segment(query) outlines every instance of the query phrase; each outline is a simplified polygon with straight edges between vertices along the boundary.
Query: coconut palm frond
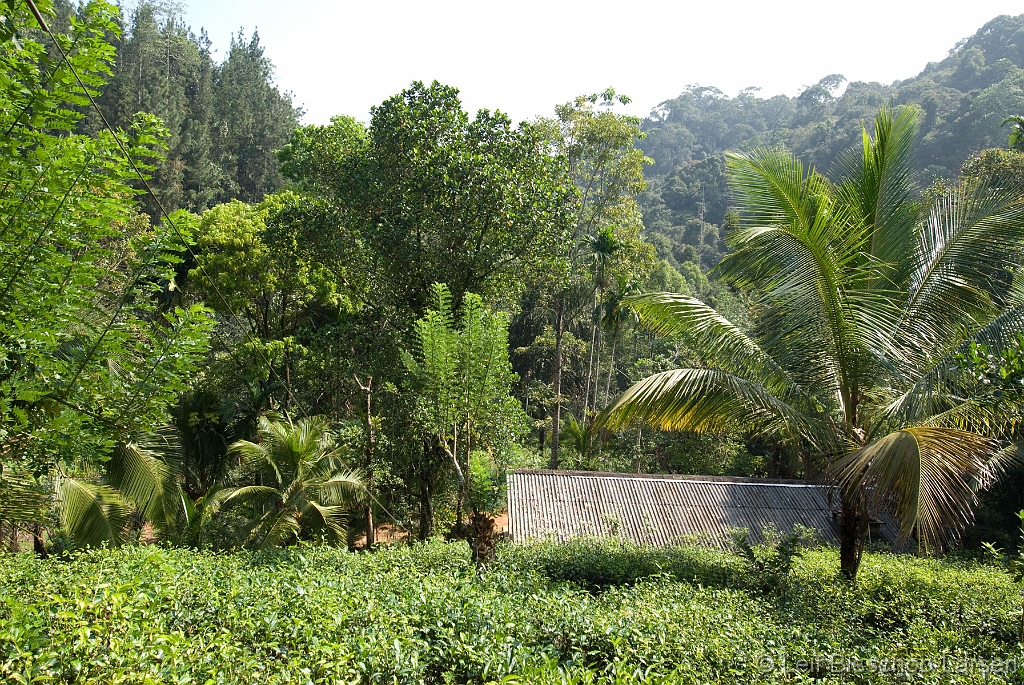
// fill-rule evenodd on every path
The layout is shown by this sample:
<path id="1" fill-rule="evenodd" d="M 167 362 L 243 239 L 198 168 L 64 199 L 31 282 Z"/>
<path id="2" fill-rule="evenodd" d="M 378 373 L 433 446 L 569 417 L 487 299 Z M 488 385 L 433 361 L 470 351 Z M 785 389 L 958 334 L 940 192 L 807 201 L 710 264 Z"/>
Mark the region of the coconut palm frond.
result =
<path id="1" fill-rule="evenodd" d="M 307 529 L 315 533 L 326 533 L 328 538 L 334 541 L 346 539 L 348 531 L 348 518 L 352 511 L 349 507 L 337 505 L 324 505 L 311 500 L 302 512 L 302 523 Z"/>
<path id="2" fill-rule="evenodd" d="M 897 269 L 906 254 L 910 252 L 918 218 L 915 202 L 914 165 L 914 144 L 918 129 L 912 108 L 900 108 L 897 112 L 885 107 L 875 116 L 872 140 L 866 128 L 862 129 L 862 146 L 859 154 L 853 151 L 839 158 L 845 177 L 838 189 L 838 196 L 870 230 L 870 244 L 868 252 L 882 267 L 881 273 L 889 284 L 897 283 L 902 279 Z"/>
<path id="3" fill-rule="evenodd" d="M 279 547 L 294 540 L 298 535 L 301 529 L 299 521 L 294 512 L 282 509 L 270 512 L 264 517 L 253 536 L 256 549 L 262 550 L 274 547 Z"/>
<path id="4" fill-rule="evenodd" d="M 785 402 L 758 384 L 743 378 L 717 370 L 688 368 L 668 371 L 654 375 L 633 385 L 610 407 L 599 415 L 596 424 L 612 430 L 639 424 L 647 424 L 661 430 L 704 432 L 722 432 L 744 425 L 759 433 L 777 432 L 791 437 L 802 435 L 823 449 L 833 449 L 831 434 L 823 420 Z"/>
<path id="5" fill-rule="evenodd" d="M 990 320 L 998 313 L 994 297 L 1000 290 L 1009 290 L 1014 274 L 1007 269 L 1021 262 L 1022 235 L 1019 227 L 1024 223 L 1024 194 L 1020 188 L 993 188 L 982 183 L 969 181 L 954 187 L 936 201 L 918 235 L 917 243 L 909 261 L 910 273 L 903 315 L 899 326 L 894 332 L 911 357 L 914 350 L 920 350 L 919 357 L 952 340 L 963 339 L 965 323 Z"/>
<path id="6" fill-rule="evenodd" d="M 62 525 L 79 547 L 118 546 L 125 541 L 127 534 L 126 526 L 128 513 L 128 508 L 115 490 L 106 485 L 89 483 L 70 477 L 59 477 L 55 484 L 55 488 Z"/>
<path id="7" fill-rule="evenodd" d="M 250 485 L 226 490 L 223 499 L 223 506 L 247 506 L 263 508 L 277 504 L 283 499 L 280 491 L 276 488 L 269 486 Z"/>
<path id="8" fill-rule="evenodd" d="M 50 495 L 44 487 L 28 478 L 14 475 L 7 471 L 0 469 L 0 520 L 24 523 L 43 524 L 47 522 L 47 512 L 51 503 Z"/>
<path id="9" fill-rule="evenodd" d="M 742 208 L 741 225 L 745 227 L 794 226 L 804 233 L 810 229 L 818 212 L 817 202 L 828 195 L 829 182 L 812 169 L 807 169 L 797 157 L 781 149 L 759 149 L 747 155 L 727 153 L 726 161 L 736 204 Z"/>
<path id="10" fill-rule="evenodd" d="M 239 456 L 244 467 L 252 471 L 258 470 L 265 467 L 271 469 L 277 483 L 283 482 L 284 478 L 279 469 L 277 462 L 274 458 L 274 444 L 269 440 L 257 443 L 246 440 L 239 440 L 230 445 L 230 451 Z"/>
<path id="11" fill-rule="evenodd" d="M 997 449 L 997 444 L 989 438 L 970 432 L 927 426 L 916 426 L 893 432 L 869 445 L 853 452 L 831 466 L 830 472 L 845 491 L 856 491 L 863 487 L 872 487 L 875 500 L 879 502 L 889 498 L 894 502 L 900 522 L 900 535 L 905 539 L 916 531 L 922 540 L 938 545 L 953 537 L 971 521 L 970 513 L 977 501 L 975 482 L 985 479 L 991 456 Z"/>
<path id="12" fill-rule="evenodd" d="M 650 293 L 623 298 L 623 302 L 636 312 L 641 322 L 658 335 L 682 335 L 689 341 L 700 341 L 695 350 L 710 366 L 755 380 L 781 396 L 808 395 L 774 359 L 764 352 L 756 341 L 708 305 L 693 297 L 672 293 Z"/>
<path id="13" fill-rule="evenodd" d="M 123 442 L 117 444 L 110 459 L 104 466 L 107 483 L 117 491 L 123 499 L 135 506 L 160 532 L 172 526 L 180 508 L 180 497 L 177 471 L 172 466 L 158 458 L 154 453 L 135 443 Z"/>
<path id="14" fill-rule="evenodd" d="M 921 421 L 921 425 L 955 429 L 979 434 L 997 440 L 1005 440 L 1014 436 L 1024 417 L 1022 402 L 1019 398 L 1004 397 L 1000 402 L 991 397 L 951 398 L 946 410 L 933 412 Z M 960 399 L 960 403 L 955 403 L 954 399 Z"/>
<path id="15" fill-rule="evenodd" d="M 365 503 L 367 494 L 364 482 L 358 471 L 337 471 L 327 479 L 314 486 L 314 492 L 317 501 L 329 505 L 340 505 L 351 507 Z"/>
<path id="16" fill-rule="evenodd" d="M 983 345 L 997 354 L 1014 344 L 1020 334 L 1024 332 L 1024 305 L 1018 305 L 1007 310 L 972 332 L 965 329 L 962 336 L 947 344 L 943 354 L 933 359 L 897 397 L 888 400 L 881 414 L 885 421 L 913 423 L 924 422 L 931 415 L 948 411 L 954 405 L 965 403 L 969 394 L 974 390 L 972 380 L 963 376 L 963 358 L 973 344 Z"/>
<path id="17" fill-rule="evenodd" d="M 716 269 L 723 278 L 755 294 L 765 311 L 759 323 L 761 347 L 803 387 L 818 389 L 817 395 L 848 413 L 850 399 L 842 391 L 850 385 L 849 373 L 858 350 L 876 346 L 858 325 L 849 295 L 858 285 L 875 279 L 873 264 L 862 263 L 871 235 L 849 208 L 833 200 L 834 187 L 812 170 L 799 181 L 796 176 L 803 167 L 786 152 L 770 151 L 746 156 L 732 155 L 729 161 L 730 179 L 736 195 L 752 205 L 743 207 L 746 225 L 735 231 L 729 241 L 732 251 Z M 883 298 L 862 301 L 859 308 L 887 306 Z"/>
<path id="18" fill-rule="evenodd" d="M 977 480 L 977 489 L 986 489 L 995 484 L 1001 477 L 1010 472 L 1024 467 L 1024 443 L 1014 442 L 995 453 L 988 461 L 984 473 Z"/>

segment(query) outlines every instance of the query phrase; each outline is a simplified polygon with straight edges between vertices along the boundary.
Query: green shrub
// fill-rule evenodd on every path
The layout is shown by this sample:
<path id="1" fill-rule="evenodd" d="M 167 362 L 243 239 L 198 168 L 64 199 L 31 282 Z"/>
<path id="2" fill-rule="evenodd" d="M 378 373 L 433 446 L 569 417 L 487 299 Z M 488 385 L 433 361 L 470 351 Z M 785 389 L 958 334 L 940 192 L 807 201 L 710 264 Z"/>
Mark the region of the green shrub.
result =
<path id="1" fill-rule="evenodd" d="M 1018 588 L 1004 571 L 977 563 L 867 554 L 856 587 L 839 580 L 834 549 L 809 549 L 793 560 L 785 596 L 754 594 L 750 568 L 739 555 L 697 547 L 650 549 L 624 542 L 579 540 L 563 545 L 502 546 L 494 563 L 478 574 L 465 544 L 437 542 L 358 553 L 308 544 L 272 553 L 217 554 L 149 546 L 87 552 L 64 559 L 39 560 L 29 555 L 0 555 L 0 682 L 146 683 L 533 682 L 581 683 L 756 682 L 890 683 L 906 681 L 940 683 L 1019 682 L 1022 673 L 986 675 L 977 667 L 960 674 L 937 670 L 909 675 L 895 671 L 843 672 L 827 659 L 887 660 L 987 664 L 1021 656 L 1015 637 Z"/>
<path id="2" fill-rule="evenodd" d="M 778 533 L 772 530 L 765 543 L 758 545 L 749 542 L 750 530 L 742 529 L 733 532 L 732 538 L 739 554 L 746 562 L 746 575 L 752 583 L 748 586 L 758 593 L 767 594 L 786 590 L 789 582 L 789 575 L 794 561 L 801 553 L 801 537 L 797 532 Z"/>
<path id="3" fill-rule="evenodd" d="M 646 547 L 620 538 L 589 539 L 577 538 L 562 543 L 546 542 L 519 549 L 510 548 L 510 553 L 528 559 L 549 578 L 556 581 L 569 581 L 590 592 L 598 592 L 613 586 L 628 585 L 660 575 L 705 586 L 723 587 L 739 585 L 740 559 L 723 551 L 697 546 L 684 546 L 661 548 Z"/>

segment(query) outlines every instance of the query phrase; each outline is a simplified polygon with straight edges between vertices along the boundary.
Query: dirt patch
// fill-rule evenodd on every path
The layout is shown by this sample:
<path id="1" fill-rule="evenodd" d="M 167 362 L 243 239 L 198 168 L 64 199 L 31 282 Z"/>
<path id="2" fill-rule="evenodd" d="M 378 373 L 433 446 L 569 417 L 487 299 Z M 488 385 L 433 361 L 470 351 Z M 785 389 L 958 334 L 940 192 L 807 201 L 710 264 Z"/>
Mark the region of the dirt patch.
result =
<path id="1" fill-rule="evenodd" d="M 385 523 L 375 527 L 375 539 L 377 544 L 390 544 L 410 540 L 413 536 L 410 532 L 393 525 Z M 503 537 L 508 534 L 508 516 L 507 512 L 501 512 L 495 516 L 495 532 Z M 365 549 L 366 545 L 366 534 L 357 537 L 353 545 L 357 549 Z"/>
<path id="2" fill-rule="evenodd" d="M 499 513 L 495 517 L 495 531 L 499 534 L 508 534 L 508 511 Z"/>

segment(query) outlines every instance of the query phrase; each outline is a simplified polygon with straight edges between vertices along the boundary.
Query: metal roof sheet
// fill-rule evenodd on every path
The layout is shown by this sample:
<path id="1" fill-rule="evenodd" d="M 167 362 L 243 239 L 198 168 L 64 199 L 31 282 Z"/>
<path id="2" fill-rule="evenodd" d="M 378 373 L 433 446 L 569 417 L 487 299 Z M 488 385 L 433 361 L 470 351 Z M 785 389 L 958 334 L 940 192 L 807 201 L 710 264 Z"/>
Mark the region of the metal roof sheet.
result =
<path id="1" fill-rule="evenodd" d="M 620 536 L 640 543 L 661 546 L 693 541 L 719 546 L 729 545 L 734 528 L 749 529 L 751 542 L 763 543 L 766 528 L 789 533 L 796 524 L 816 529 L 826 543 L 838 545 L 837 528 L 833 520 L 832 503 L 839 503 L 830 486 L 799 481 L 700 476 L 650 475 L 566 471 L 522 470 L 509 473 L 507 491 L 510 536 L 514 542 L 550 538 L 560 541 L 579 536 Z M 895 544 L 899 525 L 891 515 L 879 515 L 881 538 Z"/>

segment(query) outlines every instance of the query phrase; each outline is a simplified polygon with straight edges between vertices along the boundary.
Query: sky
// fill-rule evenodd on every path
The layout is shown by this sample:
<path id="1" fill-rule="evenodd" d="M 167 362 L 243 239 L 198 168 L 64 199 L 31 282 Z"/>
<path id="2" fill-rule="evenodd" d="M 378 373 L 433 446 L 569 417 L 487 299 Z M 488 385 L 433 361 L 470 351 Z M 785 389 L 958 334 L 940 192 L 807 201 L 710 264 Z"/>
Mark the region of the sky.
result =
<path id="1" fill-rule="evenodd" d="M 275 64 L 277 82 L 305 110 L 304 123 L 325 123 L 336 113 L 368 120 L 370 108 L 418 80 L 437 80 L 460 89 L 464 105 L 471 113 L 481 108 L 502 110 L 518 121 L 552 113 L 555 104 L 610 87 L 633 98 L 628 111 L 643 116 L 690 85 L 715 86 L 731 96 L 748 87 L 760 87 L 760 96 L 793 95 L 827 75 L 839 72 L 849 80 L 889 83 L 917 75 L 928 62 L 942 60 L 956 43 L 999 14 L 1024 14 L 1024 0 L 843 1 L 719 0 L 660 2 L 639 0 L 621 1 L 435 0 L 399 1 L 361 0 L 187 0 L 184 13 L 193 30 L 207 29 L 219 60 L 226 52 L 233 34 L 258 30 L 267 55 Z"/>

